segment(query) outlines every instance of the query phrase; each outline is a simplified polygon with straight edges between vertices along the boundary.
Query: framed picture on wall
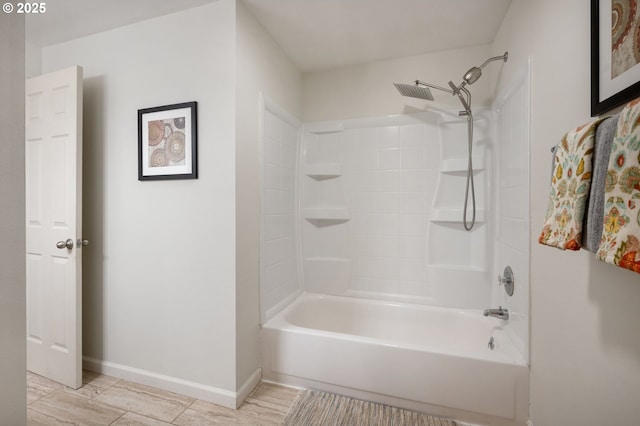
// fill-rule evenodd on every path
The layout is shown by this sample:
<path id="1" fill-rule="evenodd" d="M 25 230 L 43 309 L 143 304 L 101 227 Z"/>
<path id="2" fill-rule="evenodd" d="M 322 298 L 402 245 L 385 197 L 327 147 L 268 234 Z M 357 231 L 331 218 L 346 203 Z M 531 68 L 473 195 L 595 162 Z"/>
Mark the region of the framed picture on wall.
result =
<path id="1" fill-rule="evenodd" d="M 600 115 L 633 99 L 640 96 L 640 3 L 636 0 L 591 0 L 591 116 Z"/>
<path id="2" fill-rule="evenodd" d="M 142 181 L 147 180 L 191 179 L 197 179 L 197 101 L 175 104 L 143 109 L 138 110 L 138 179 Z"/>

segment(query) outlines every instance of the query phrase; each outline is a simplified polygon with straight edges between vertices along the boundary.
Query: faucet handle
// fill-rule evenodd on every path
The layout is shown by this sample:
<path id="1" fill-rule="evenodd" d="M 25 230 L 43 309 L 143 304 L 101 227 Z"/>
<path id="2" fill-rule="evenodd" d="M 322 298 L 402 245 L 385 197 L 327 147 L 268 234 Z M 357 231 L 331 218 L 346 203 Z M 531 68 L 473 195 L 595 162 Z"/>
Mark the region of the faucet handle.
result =
<path id="1" fill-rule="evenodd" d="M 509 296 L 512 296 L 514 291 L 514 277 L 512 269 L 508 265 L 504 270 L 503 276 L 498 275 L 498 285 L 504 285 L 505 291 Z"/>
<path id="2" fill-rule="evenodd" d="M 513 284 L 513 275 L 508 275 L 508 274 L 504 276 L 499 275 L 497 276 L 497 280 L 499 285 L 509 285 Z"/>

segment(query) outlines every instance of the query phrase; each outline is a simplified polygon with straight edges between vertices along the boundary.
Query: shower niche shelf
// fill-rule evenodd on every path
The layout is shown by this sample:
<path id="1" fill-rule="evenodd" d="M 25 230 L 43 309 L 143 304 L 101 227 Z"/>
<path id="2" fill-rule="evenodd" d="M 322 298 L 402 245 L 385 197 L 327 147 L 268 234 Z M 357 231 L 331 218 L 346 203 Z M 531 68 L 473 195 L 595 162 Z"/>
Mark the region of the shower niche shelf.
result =
<path id="1" fill-rule="evenodd" d="M 333 221 L 342 222 L 350 220 L 350 215 L 348 207 L 313 207 L 311 208 L 305 208 L 303 211 L 303 217 L 308 220 L 321 221 Z"/>
<path id="2" fill-rule="evenodd" d="M 307 164 L 304 169 L 305 171 L 305 175 L 316 180 L 325 180 L 335 178 L 342 176 L 342 169 L 341 164 L 337 163 L 318 163 L 314 164 Z"/>

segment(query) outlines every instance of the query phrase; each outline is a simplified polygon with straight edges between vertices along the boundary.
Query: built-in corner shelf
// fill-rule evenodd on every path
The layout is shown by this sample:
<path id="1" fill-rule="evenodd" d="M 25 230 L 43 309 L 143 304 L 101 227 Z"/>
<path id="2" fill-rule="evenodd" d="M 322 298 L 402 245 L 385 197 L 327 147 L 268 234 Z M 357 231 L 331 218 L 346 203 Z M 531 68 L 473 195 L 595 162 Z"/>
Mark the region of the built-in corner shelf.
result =
<path id="1" fill-rule="evenodd" d="M 318 163 L 316 164 L 306 164 L 304 168 L 304 172 L 307 176 L 312 178 L 316 180 L 323 180 L 335 178 L 342 176 L 342 169 L 341 164 L 337 163 Z"/>
<path id="2" fill-rule="evenodd" d="M 433 208 L 430 219 L 431 222 L 438 222 L 461 223 L 463 222 L 463 209 L 449 208 Z M 486 222 L 486 215 L 484 209 L 476 209 L 476 223 L 482 222 Z M 469 205 L 467 215 L 467 220 L 471 222 L 472 214 L 472 207 Z"/>
<path id="3" fill-rule="evenodd" d="M 459 174 L 466 173 L 468 169 L 468 158 L 454 158 L 450 159 L 445 159 L 441 160 L 440 165 L 440 172 L 447 174 Z M 473 157 L 473 164 L 474 174 L 478 173 L 485 170 L 485 164 L 484 157 Z"/>
<path id="4" fill-rule="evenodd" d="M 310 220 L 316 220 L 339 221 L 346 221 L 350 219 L 350 215 L 348 207 L 314 207 L 310 208 L 303 208 L 303 218 Z"/>

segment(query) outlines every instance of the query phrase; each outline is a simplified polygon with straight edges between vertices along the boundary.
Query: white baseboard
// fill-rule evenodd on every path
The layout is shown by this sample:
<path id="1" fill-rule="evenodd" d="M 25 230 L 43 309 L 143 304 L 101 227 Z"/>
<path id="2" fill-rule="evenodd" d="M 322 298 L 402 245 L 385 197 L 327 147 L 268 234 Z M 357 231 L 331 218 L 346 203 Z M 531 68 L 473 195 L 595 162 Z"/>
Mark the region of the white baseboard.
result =
<path id="1" fill-rule="evenodd" d="M 261 380 L 261 370 L 259 367 L 240 388 L 238 392 L 233 392 L 219 388 L 152 372 L 115 363 L 95 359 L 88 357 L 83 357 L 83 368 L 90 371 L 150 386 L 184 395 L 234 409 L 238 408 L 248 395 Z"/>
<path id="2" fill-rule="evenodd" d="M 262 373 L 261 368 L 257 368 L 254 372 L 236 392 L 236 408 L 238 408 L 246 398 L 255 388 L 262 380 Z"/>

